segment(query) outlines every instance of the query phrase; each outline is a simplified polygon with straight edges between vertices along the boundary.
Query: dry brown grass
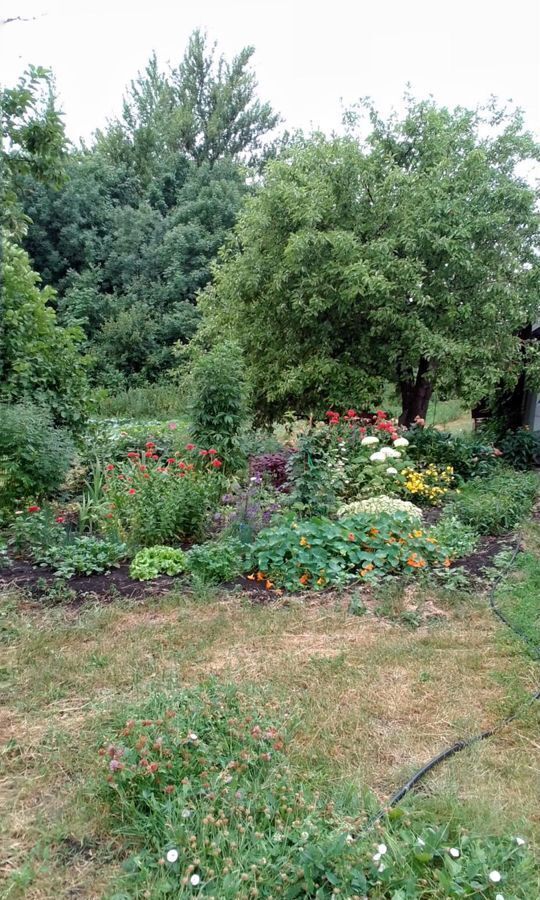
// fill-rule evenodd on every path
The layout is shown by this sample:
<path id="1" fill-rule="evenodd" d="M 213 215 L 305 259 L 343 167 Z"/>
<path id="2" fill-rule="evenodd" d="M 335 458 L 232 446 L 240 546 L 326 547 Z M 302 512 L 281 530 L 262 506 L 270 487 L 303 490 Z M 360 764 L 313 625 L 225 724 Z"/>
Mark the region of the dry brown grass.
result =
<path id="1" fill-rule="evenodd" d="M 0 799 L 0 817 L 5 823 L 4 874 L 20 868 L 35 845 L 54 846 L 54 853 L 39 852 L 39 878 L 9 897 L 102 897 L 110 865 L 105 834 L 96 850 L 76 842 L 100 832 L 99 816 L 91 820 L 76 799 L 94 762 L 96 734 L 110 706 L 144 697 L 149 691 L 192 684 L 213 676 L 272 696 L 294 723 L 291 752 L 294 765 L 324 777 L 350 779 L 384 799 L 411 771 L 453 740 L 494 724 L 534 682 L 533 667 L 480 604 L 461 613 L 446 607 L 447 618 L 413 630 L 374 616 L 352 617 L 338 603 L 251 608 L 236 598 L 206 603 L 171 597 L 156 602 L 90 608 L 75 612 L 16 602 L 9 609 L 11 635 L 3 656 L 8 678 L 0 728 L 5 757 Z M 481 815 L 538 821 L 535 793 L 530 787 L 538 773 L 533 723 L 525 720 L 434 774 L 425 790 L 434 797 L 443 797 L 442 806 L 463 802 Z M 76 841 L 68 852 L 64 841 L 68 835 Z"/>

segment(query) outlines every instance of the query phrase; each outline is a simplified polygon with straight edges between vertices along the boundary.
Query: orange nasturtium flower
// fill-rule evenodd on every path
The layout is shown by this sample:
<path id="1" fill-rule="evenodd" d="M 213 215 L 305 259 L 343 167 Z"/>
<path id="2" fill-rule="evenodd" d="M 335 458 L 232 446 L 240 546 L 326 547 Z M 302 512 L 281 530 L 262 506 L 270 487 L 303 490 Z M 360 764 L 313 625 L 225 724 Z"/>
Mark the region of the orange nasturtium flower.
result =
<path id="1" fill-rule="evenodd" d="M 379 533 L 379 529 L 375 528 L 371 528 L 369 532 L 370 536 L 375 536 Z"/>
<path id="2" fill-rule="evenodd" d="M 300 539 L 300 546 L 305 547 L 310 547 L 310 545 L 306 537 L 304 536 L 303 535 Z"/>
<path id="3" fill-rule="evenodd" d="M 451 560 L 448 557 L 444 560 L 443 565 L 448 568 L 451 564 Z"/>
<path id="4" fill-rule="evenodd" d="M 300 577 L 299 580 L 301 584 L 305 586 L 308 583 L 310 575 L 306 573 Z"/>
<path id="5" fill-rule="evenodd" d="M 426 561 L 420 558 L 416 558 L 416 554 L 412 554 L 407 561 L 407 565 L 414 568 L 422 568 L 426 566 Z"/>
<path id="6" fill-rule="evenodd" d="M 259 571 L 258 571 L 256 575 L 256 578 L 258 582 L 266 580 L 266 576 L 263 572 Z"/>

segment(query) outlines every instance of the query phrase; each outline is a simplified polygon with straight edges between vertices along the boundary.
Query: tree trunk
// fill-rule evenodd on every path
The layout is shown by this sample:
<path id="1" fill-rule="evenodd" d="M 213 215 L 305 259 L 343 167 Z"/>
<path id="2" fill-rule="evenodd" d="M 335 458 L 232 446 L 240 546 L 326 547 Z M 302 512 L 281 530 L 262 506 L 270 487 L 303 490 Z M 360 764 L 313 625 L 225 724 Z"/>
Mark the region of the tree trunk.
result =
<path id="1" fill-rule="evenodd" d="M 423 357 L 421 357 L 415 381 L 411 375 L 411 377 L 400 380 L 400 386 L 402 401 L 402 410 L 399 420 L 399 424 L 409 427 L 417 417 L 425 419 L 433 390 L 433 386 L 429 376 L 433 369 L 430 361 Z"/>

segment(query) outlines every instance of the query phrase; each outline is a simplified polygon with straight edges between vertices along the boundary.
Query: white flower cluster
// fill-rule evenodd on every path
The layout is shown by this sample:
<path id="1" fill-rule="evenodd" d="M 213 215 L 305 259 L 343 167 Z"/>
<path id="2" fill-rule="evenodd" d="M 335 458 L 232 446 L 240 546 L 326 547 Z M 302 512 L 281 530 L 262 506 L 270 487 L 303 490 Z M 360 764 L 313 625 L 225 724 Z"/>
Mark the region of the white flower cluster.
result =
<path id="1" fill-rule="evenodd" d="M 366 499 L 349 503 L 339 508 L 336 515 L 341 518 L 359 514 L 375 514 L 385 513 L 392 514 L 397 512 L 401 512 L 405 514 L 412 520 L 416 520 L 420 521 L 422 518 L 422 510 L 411 502 L 389 497 L 385 495 Z"/>
<path id="2" fill-rule="evenodd" d="M 397 450 L 391 447 L 384 447 L 380 450 L 375 452 L 370 456 L 370 460 L 376 462 L 384 462 L 388 459 L 396 459 L 401 457 L 401 453 Z"/>

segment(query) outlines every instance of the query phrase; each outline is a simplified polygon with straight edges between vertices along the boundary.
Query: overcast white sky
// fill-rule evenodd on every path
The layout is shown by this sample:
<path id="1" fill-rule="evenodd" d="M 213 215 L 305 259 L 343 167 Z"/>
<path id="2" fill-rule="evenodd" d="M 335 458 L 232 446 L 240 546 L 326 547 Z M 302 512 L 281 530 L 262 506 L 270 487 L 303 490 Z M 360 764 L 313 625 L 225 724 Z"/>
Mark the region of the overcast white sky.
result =
<path id="1" fill-rule="evenodd" d="M 270 100 L 291 127 L 340 128 L 341 100 L 347 105 L 364 95 L 371 95 L 384 113 L 398 103 L 408 81 L 417 97 L 432 93 L 438 101 L 450 104 L 476 105 L 493 94 L 525 108 L 528 125 L 540 135 L 540 0 L 309 0 L 95 0 L 0 0 L 0 20 L 12 16 L 39 16 L 33 21 L 10 24 L 0 28 L 0 83 L 11 85 L 29 62 L 49 66 L 54 72 L 70 138 L 87 137 L 119 110 L 124 88 L 155 49 L 161 62 L 178 62 L 192 28 L 202 25 L 227 56 L 248 43 L 256 47 L 254 62 L 262 98 Z"/>

